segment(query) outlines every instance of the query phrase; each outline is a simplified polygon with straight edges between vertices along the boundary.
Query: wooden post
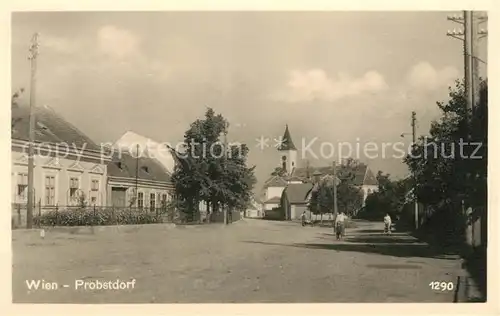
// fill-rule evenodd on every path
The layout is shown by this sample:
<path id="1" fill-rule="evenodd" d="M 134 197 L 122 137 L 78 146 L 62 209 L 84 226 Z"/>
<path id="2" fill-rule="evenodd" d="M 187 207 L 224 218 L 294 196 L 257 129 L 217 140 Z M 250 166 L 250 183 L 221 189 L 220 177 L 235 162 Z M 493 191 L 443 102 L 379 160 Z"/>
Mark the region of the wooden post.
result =
<path id="1" fill-rule="evenodd" d="M 56 215 L 56 219 L 55 226 L 58 226 L 58 206 L 56 203 L 56 210 L 55 208 Z"/>
<path id="2" fill-rule="evenodd" d="M 19 226 L 23 225 L 22 224 L 22 219 L 21 208 L 21 204 L 19 204 L 21 203 L 17 204 L 17 210 L 18 216 Z"/>

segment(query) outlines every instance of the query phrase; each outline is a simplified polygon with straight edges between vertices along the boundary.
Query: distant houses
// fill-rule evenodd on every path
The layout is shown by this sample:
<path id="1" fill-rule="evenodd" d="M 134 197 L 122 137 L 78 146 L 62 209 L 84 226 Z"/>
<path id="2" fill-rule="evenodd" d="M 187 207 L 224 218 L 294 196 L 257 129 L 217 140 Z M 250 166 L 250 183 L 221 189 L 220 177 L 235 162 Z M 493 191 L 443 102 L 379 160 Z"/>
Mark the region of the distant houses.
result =
<path id="1" fill-rule="evenodd" d="M 249 218 L 263 218 L 265 215 L 265 211 L 262 203 L 258 198 L 254 197 L 252 197 L 246 210 L 245 209 L 244 217 Z"/>
<path id="2" fill-rule="evenodd" d="M 308 212 L 307 209 L 313 184 L 318 182 L 323 179 L 333 177 L 334 171 L 332 166 L 323 166 L 317 167 L 311 166 L 299 167 L 297 163 L 297 150 L 293 142 L 289 129 L 287 124 L 284 132 L 283 141 L 278 149 L 281 157 L 279 167 L 281 171 L 280 174 L 273 175 L 264 183 L 263 192 L 265 209 L 270 210 L 274 208 L 280 207 L 284 213 L 284 218 L 290 220 L 299 219 L 303 211 Z M 343 164 L 337 167 L 336 174 L 343 174 L 348 173 L 353 176 L 348 179 L 348 183 L 361 189 L 363 193 L 363 206 L 368 195 L 378 190 L 378 184 L 375 176 L 366 164 L 360 163 L 358 165 L 350 166 Z"/>

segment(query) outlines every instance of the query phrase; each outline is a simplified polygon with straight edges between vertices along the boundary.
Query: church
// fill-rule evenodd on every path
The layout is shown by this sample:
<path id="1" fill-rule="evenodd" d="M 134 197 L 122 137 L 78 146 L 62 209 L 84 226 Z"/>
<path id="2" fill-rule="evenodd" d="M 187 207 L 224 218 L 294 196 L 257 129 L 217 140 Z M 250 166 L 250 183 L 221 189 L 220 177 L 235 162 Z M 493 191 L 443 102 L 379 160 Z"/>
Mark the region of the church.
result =
<path id="1" fill-rule="evenodd" d="M 285 211 L 285 220 L 295 220 L 300 218 L 301 214 L 305 211 L 311 217 L 308 207 L 310 197 L 314 184 L 326 178 L 332 178 L 334 174 L 333 165 L 315 167 L 308 164 L 305 166 L 298 166 L 298 151 L 293 141 L 288 125 L 286 125 L 284 134 L 281 144 L 277 149 L 280 157 L 279 165 L 267 180 L 264 185 L 263 190 L 263 199 L 264 211 L 270 211 L 274 209 L 281 208 Z M 363 205 L 368 195 L 378 190 L 378 184 L 375 176 L 366 164 L 360 163 L 352 166 L 344 163 L 337 167 L 337 173 L 349 172 L 353 177 L 349 180 L 351 184 L 361 189 L 363 193 Z"/>

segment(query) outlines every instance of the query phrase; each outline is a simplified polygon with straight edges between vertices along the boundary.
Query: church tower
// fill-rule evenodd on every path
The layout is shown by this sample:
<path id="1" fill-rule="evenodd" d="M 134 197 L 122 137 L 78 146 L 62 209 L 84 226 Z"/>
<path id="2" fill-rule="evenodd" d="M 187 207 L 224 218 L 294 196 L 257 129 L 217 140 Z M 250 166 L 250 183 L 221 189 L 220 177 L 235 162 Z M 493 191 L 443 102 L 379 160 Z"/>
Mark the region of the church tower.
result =
<path id="1" fill-rule="evenodd" d="M 289 176 L 292 173 L 294 168 L 296 167 L 297 161 L 297 150 L 294 144 L 289 131 L 288 124 L 286 127 L 282 141 L 278 149 L 280 153 L 280 167 L 284 169 Z"/>

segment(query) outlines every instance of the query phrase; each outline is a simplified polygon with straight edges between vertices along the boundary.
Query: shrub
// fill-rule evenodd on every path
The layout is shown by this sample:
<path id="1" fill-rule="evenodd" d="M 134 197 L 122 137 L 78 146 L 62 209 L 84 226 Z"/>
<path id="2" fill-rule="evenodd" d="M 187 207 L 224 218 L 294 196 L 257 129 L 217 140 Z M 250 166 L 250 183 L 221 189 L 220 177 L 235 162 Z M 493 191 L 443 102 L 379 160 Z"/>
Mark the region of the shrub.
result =
<path id="1" fill-rule="evenodd" d="M 157 223 L 161 222 L 161 216 L 157 216 L 156 212 L 151 212 L 147 210 L 139 211 L 127 209 L 115 209 L 109 208 L 96 210 L 88 208 L 79 208 L 77 209 L 69 209 L 57 211 L 50 211 L 34 218 L 35 225 L 44 226 L 89 226 L 112 225 L 146 224 Z"/>

